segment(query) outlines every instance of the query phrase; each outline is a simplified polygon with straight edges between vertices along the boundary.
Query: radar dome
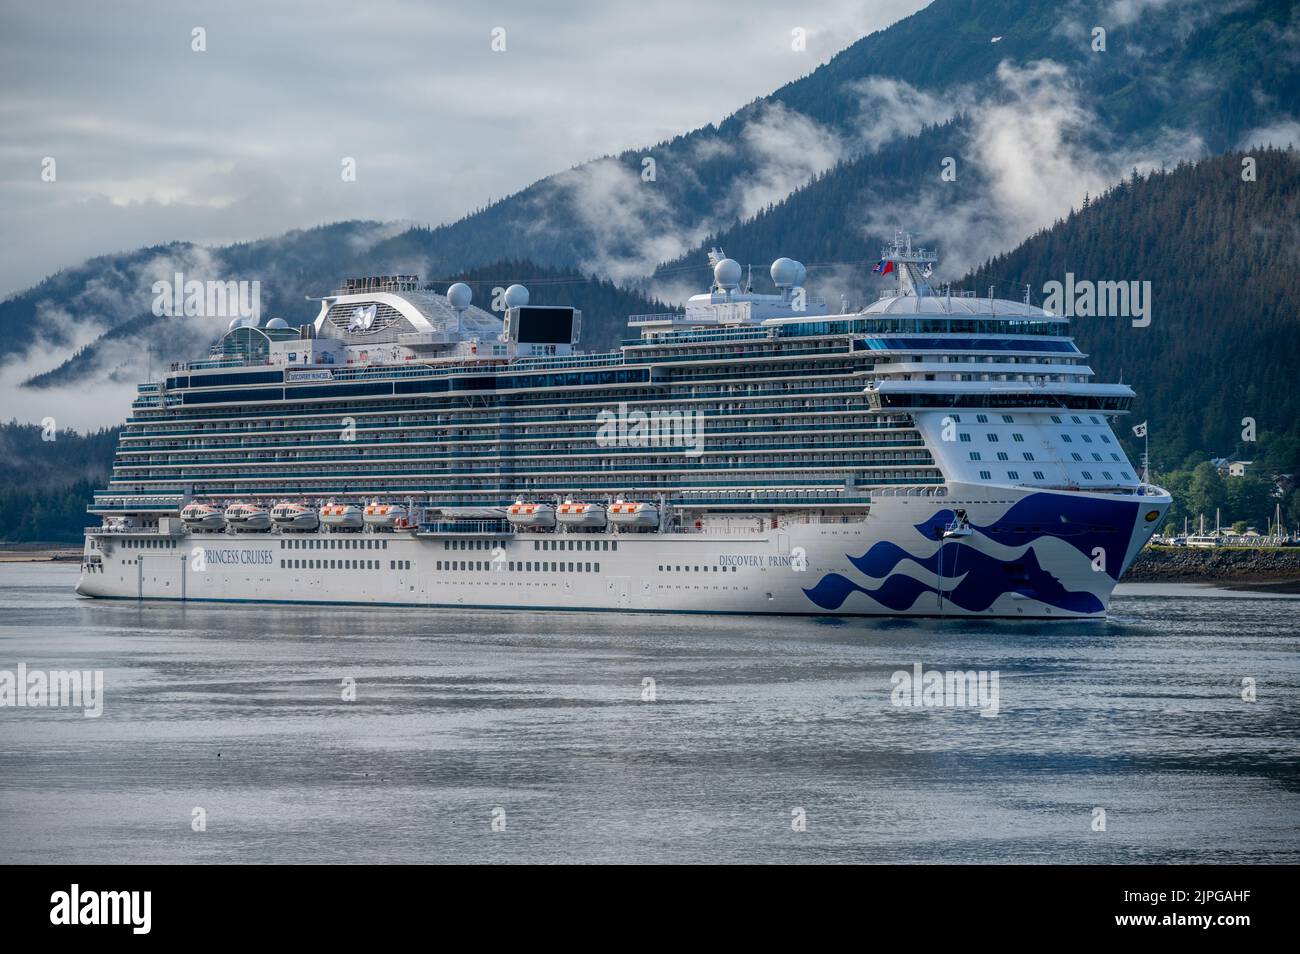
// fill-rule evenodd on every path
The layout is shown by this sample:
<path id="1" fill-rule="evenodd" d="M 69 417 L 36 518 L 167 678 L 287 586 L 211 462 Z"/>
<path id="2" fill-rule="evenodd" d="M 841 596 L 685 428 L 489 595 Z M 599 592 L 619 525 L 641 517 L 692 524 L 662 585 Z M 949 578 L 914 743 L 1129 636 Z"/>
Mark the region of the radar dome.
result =
<path id="1" fill-rule="evenodd" d="M 451 285 L 448 289 L 446 295 L 448 302 L 453 309 L 460 311 L 468 308 L 472 300 L 472 289 L 466 283 L 458 282 Z"/>
<path id="2" fill-rule="evenodd" d="M 720 288 L 731 289 L 737 287 L 740 281 L 742 270 L 740 264 L 733 259 L 725 258 L 718 262 L 714 268 L 715 281 Z"/>
<path id="3" fill-rule="evenodd" d="M 265 327 L 269 329 L 284 329 L 288 327 L 287 323 L 284 319 L 276 317 L 277 318 L 272 318 L 266 323 Z"/>
<path id="4" fill-rule="evenodd" d="M 770 274 L 775 285 L 779 288 L 788 288 L 800 284 L 802 277 L 806 270 L 801 264 L 787 257 L 781 257 L 773 262 L 770 269 Z"/>
<path id="5" fill-rule="evenodd" d="M 228 331 L 232 331 L 241 326 L 244 320 L 240 317 L 236 317 L 229 322 L 228 327 Z"/>
<path id="6" fill-rule="evenodd" d="M 527 288 L 519 284 L 513 284 L 506 289 L 504 296 L 504 302 L 507 308 L 522 307 L 528 305 L 530 296 Z"/>

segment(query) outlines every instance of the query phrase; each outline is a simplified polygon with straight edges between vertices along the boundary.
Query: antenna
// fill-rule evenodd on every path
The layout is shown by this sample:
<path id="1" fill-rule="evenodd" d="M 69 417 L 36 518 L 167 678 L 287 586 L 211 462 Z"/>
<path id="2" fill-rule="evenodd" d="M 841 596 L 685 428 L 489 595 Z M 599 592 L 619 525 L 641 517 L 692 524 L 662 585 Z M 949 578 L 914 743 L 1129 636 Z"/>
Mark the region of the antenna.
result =
<path id="1" fill-rule="evenodd" d="M 455 312 L 457 321 L 456 327 L 457 335 L 463 331 L 463 317 L 472 300 L 472 289 L 466 283 L 456 282 L 448 288 L 446 296 L 449 304 Z"/>

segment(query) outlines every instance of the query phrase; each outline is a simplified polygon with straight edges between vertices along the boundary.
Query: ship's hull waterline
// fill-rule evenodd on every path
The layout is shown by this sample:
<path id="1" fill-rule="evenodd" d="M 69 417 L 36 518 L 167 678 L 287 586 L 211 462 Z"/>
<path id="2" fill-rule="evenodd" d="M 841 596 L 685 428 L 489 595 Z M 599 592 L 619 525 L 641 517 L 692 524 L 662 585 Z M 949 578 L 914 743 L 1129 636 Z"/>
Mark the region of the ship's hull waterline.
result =
<path id="1" fill-rule="evenodd" d="M 968 486 L 945 495 L 884 498 L 866 516 L 840 522 L 799 522 L 749 515 L 732 519 L 729 526 L 682 533 L 505 532 L 497 534 L 370 532 L 195 534 L 101 534 L 88 537 L 79 594 L 102 598 L 553 610 L 874 616 L 968 616 L 1026 618 L 1104 617 L 1114 583 L 1147 540 L 1169 504 L 1165 495 L 1131 498 Z M 968 535 L 944 537 L 958 510 L 971 530 Z"/>

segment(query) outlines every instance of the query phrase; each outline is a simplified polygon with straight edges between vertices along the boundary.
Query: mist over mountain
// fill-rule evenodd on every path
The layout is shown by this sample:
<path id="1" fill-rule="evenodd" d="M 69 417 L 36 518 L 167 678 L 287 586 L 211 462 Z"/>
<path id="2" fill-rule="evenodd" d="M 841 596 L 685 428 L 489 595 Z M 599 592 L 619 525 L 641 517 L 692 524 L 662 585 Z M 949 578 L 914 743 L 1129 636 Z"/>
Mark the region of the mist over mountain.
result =
<path id="1" fill-rule="evenodd" d="M 154 319 L 153 283 L 174 278 L 260 282 L 262 314 L 300 323 L 315 315 L 317 297 L 347 275 L 408 273 L 445 281 L 472 272 L 513 282 L 513 263 L 529 274 L 561 269 L 574 285 L 553 285 L 585 310 L 585 347 L 607 347 L 622 337 L 624 313 L 654 308 L 645 298 L 678 299 L 708 286 L 704 252 L 713 243 L 754 268 L 761 286 L 768 261 L 786 254 L 810 264 L 809 290 L 859 302 L 872 290 L 865 267 L 898 227 L 941 249 L 940 279 L 952 279 L 1054 222 L 1137 170 L 1146 172 L 1256 142 L 1300 141 L 1300 13 L 1288 0 L 1219 3 L 1154 0 L 937 0 L 921 11 L 848 47 L 823 66 L 713 124 L 651 146 L 599 158 L 556 174 L 446 226 L 350 221 L 217 248 L 180 242 L 91 259 L 0 303 L 0 383 L 15 416 L 35 421 L 48 414 L 86 426 L 111 425 L 124 413 L 131 385 L 150 365 L 200 354 L 225 325 L 220 319 Z M 624 284 L 627 297 L 576 291 L 587 274 Z M 88 403 L 87 387 L 104 388 Z"/>

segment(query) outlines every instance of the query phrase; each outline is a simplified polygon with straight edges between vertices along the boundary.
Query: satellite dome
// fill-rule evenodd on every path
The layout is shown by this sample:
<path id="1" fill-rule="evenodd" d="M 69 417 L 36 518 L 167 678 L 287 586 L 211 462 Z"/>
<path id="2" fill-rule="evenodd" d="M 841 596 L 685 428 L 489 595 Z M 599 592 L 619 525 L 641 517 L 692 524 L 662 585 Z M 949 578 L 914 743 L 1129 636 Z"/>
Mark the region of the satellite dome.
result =
<path id="1" fill-rule="evenodd" d="M 244 320 L 240 317 L 235 317 L 228 323 L 228 331 L 232 331 L 241 326 Z"/>
<path id="2" fill-rule="evenodd" d="M 513 284 L 506 289 L 504 296 L 504 302 L 507 308 L 522 307 L 528 305 L 530 296 L 527 288 L 520 284 Z"/>
<path id="3" fill-rule="evenodd" d="M 284 319 L 276 317 L 277 318 L 272 318 L 266 323 L 265 327 L 269 329 L 283 329 L 288 328 L 288 324 Z"/>
<path id="4" fill-rule="evenodd" d="M 775 285 L 779 288 L 788 288 L 800 284 L 803 275 L 806 271 L 801 264 L 787 257 L 781 257 L 774 261 L 770 268 L 770 274 Z"/>
<path id="5" fill-rule="evenodd" d="M 732 289 L 738 286 L 742 272 L 740 264 L 733 259 L 725 258 L 718 262 L 714 268 L 715 281 L 720 288 L 727 289 Z"/>
<path id="6" fill-rule="evenodd" d="M 449 304 L 454 310 L 461 311 L 467 309 L 472 301 L 472 289 L 466 283 L 458 282 L 451 285 L 447 290 L 446 296 Z"/>

